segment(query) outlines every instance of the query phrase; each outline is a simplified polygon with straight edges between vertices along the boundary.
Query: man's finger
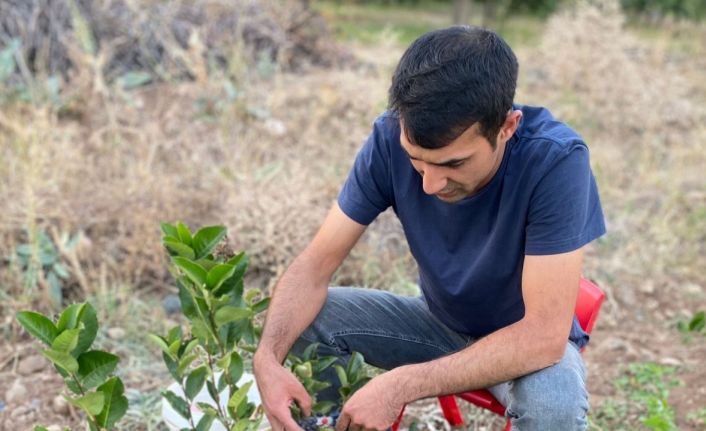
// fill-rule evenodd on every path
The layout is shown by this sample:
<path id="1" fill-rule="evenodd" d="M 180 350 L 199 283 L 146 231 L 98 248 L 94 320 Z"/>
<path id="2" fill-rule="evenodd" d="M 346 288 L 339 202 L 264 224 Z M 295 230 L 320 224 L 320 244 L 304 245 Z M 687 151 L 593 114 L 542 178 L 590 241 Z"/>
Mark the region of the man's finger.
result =
<path id="1" fill-rule="evenodd" d="M 284 431 L 284 428 L 282 424 L 276 419 L 272 416 L 270 415 L 266 415 L 269 423 L 270 425 L 271 431 Z"/>
<path id="2" fill-rule="evenodd" d="M 293 397 L 296 403 L 299 407 L 305 417 L 311 416 L 312 400 L 310 396 L 303 387 L 300 387 L 296 394 L 295 393 Z"/>
<path id="3" fill-rule="evenodd" d="M 288 414 L 287 416 L 282 422 L 284 426 L 284 430 L 289 431 L 304 431 L 294 419 Z"/>
<path id="4" fill-rule="evenodd" d="M 350 416 L 346 413 L 342 412 L 337 421 L 337 423 L 335 429 L 337 431 L 346 431 L 348 428 L 351 420 Z"/>

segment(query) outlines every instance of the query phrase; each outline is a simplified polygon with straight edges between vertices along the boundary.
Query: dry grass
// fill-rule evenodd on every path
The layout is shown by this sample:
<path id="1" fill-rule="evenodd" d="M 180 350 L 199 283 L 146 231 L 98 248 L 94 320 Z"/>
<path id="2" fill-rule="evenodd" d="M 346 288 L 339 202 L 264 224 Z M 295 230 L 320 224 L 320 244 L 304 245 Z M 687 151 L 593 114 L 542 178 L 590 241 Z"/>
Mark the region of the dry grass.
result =
<path id="1" fill-rule="evenodd" d="M 548 24 L 543 42 L 533 62 L 526 67 L 524 93 L 528 99 L 542 101 L 552 107 L 556 115 L 567 120 L 584 134 L 592 149 L 592 162 L 598 179 L 608 223 L 609 234 L 597 243 L 592 258 L 587 260 L 587 272 L 598 279 L 625 308 L 635 304 L 634 295 L 644 294 L 666 307 L 653 311 L 657 321 L 674 317 L 689 300 L 671 297 L 684 292 L 685 285 L 706 286 L 706 277 L 701 269 L 706 267 L 706 185 L 701 174 L 706 162 L 706 87 L 704 83 L 706 64 L 703 44 L 699 56 L 667 49 L 671 29 L 664 32 L 663 39 L 646 44 L 624 30 L 624 23 L 616 2 L 606 1 L 585 5 L 553 17 Z"/>
<path id="2" fill-rule="evenodd" d="M 163 84 L 128 92 L 112 86 L 96 92 L 94 67 L 87 61 L 78 72 L 82 79 L 73 90 L 64 90 L 70 116 L 48 105 L 13 103 L 0 112 L 0 249 L 5 255 L 43 229 L 58 237 L 63 233 L 83 232 L 83 239 L 76 252 L 62 255 L 73 275 L 64 292 L 71 298 L 105 298 L 117 285 L 146 294 L 171 285 L 160 244 L 159 221 L 183 220 L 195 226 L 220 223 L 229 227 L 231 245 L 251 253 L 251 287 L 270 288 L 292 258 L 304 247 L 333 201 L 357 151 L 384 101 L 389 70 L 308 69 L 305 73 L 262 74 L 254 64 L 242 63 L 236 83 L 217 73 L 201 81 Z M 544 105 L 578 129 L 589 142 L 610 233 L 590 248 L 585 271 L 610 293 L 599 324 L 609 332 L 623 322 L 647 321 L 663 327 L 680 317 L 706 307 L 706 184 L 701 173 L 706 165 L 706 42 L 697 54 L 672 50 L 671 37 L 681 30 L 672 27 L 648 44 L 623 28 L 623 19 L 613 2 L 593 2 L 550 19 L 540 47 L 522 48 L 519 102 Z M 365 285 L 407 293 L 414 292 L 414 266 L 395 216 L 387 213 L 371 227 L 334 279 L 337 284 Z M 0 297 L 7 312 L 29 303 L 48 309 L 45 283 L 29 292 L 17 267 L 0 262 Z M 116 308 L 104 307 L 103 316 L 130 313 L 128 294 Z M 689 30 L 706 41 L 706 29 L 695 27 Z M 227 93 L 233 84 L 238 94 Z"/>

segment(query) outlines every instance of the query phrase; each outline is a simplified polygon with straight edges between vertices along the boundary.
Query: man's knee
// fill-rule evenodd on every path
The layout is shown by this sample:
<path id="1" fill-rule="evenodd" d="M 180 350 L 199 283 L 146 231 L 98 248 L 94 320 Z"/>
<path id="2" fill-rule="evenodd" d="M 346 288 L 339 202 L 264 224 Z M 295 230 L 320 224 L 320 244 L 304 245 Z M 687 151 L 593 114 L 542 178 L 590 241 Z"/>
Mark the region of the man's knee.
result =
<path id="1" fill-rule="evenodd" d="M 512 418 L 513 430 L 527 431 L 532 430 L 585 430 L 587 425 L 588 395 L 581 369 L 561 363 L 515 380 L 512 384 L 510 403 L 508 407 L 508 415 Z"/>

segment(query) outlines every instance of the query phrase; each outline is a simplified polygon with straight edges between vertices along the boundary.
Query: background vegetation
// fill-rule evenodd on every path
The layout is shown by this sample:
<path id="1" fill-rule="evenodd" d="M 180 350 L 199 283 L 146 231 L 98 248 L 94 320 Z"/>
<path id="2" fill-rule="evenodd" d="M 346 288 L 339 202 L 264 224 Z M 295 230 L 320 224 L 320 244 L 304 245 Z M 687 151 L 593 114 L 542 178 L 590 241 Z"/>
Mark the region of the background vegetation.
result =
<path id="1" fill-rule="evenodd" d="M 246 287 L 269 291 L 290 260 L 303 248 L 332 202 L 374 118 L 384 107 L 391 71 L 407 44 L 423 32 L 451 24 L 455 8 L 452 1 L 239 1 L 113 2 L 0 0 L 0 338 L 0 414 L 0 429 L 23 429 L 35 423 L 79 424 L 76 410 L 54 397 L 62 386 L 12 318 L 17 310 L 32 308 L 50 315 L 72 302 L 92 301 L 101 322 L 95 344 L 122 357 L 119 370 L 130 404 L 123 429 L 160 429 L 160 394 L 170 379 L 152 345 L 143 336 L 148 332 L 164 333 L 179 320 L 174 307 L 175 293 L 161 246 L 159 221 L 182 220 L 194 226 L 224 224 L 230 229 L 230 246 L 252 256 Z M 702 367 L 706 351 L 702 310 L 706 309 L 706 182 L 706 30 L 702 21 L 704 2 L 692 1 L 568 1 L 498 2 L 494 13 L 482 2 L 469 4 L 468 22 L 489 24 L 510 41 L 520 58 L 521 72 L 517 102 L 546 106 L 580 132 L 589 143 L 610 232 L 589 249 L 584 272 L 609 295 L 586 355 L 593 408 L 592 430 L 702 430 L 706 425 L 706 370 Z M 415 268 L 395 216 L 387 212 L 372 226 L 336 275 L 335 284 L 366 286 L 416 295 Z M 411 429 L 444 429 L 443 419 L 433 402 L 413 404 Z M 468 429 L 495 429 L 501 421 L 476 410 L 467 409 Z"/>

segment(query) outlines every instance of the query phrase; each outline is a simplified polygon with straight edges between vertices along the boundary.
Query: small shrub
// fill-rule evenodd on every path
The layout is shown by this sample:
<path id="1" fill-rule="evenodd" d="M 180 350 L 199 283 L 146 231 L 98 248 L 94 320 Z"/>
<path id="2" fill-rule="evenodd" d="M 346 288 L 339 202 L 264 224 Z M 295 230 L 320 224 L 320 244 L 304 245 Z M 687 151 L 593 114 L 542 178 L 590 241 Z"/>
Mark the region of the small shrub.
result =
<path id="1" fill-rule="evenodd" d="M 243 278 L 249 261 L 244 253 L 233 256 L 223 256 L 214 251 L 227 234 L 224 226 L 210 226 L 202 228 L 193 234 L 184 223 L 171 224 L 163 223 L 162 228 L 164 236 L 162 241 L 170 256 L 170 271 L 176 278 L 182 311 L 189 322 L 189 331 L 185 335 L 179 326 L 172 328 L 166 336 L 151 334 L 150 338 L 161 348 L 164 361 L 171 375 L 180 385 L 183 396 L 168 390 L 162 394 L 177 413 L 189 421 L 192 430 L 208 430 L 214 421 L 218 421 L 229 430 L 245 431 L 257 429 L 263 417 L 262 409 L 247 400 L 247 393 L 253 381 L 238 385 L 244 371 L 244 354 L 253 351 L 260 329 L 255 326 L 254 318 L 268 307 L 269 298 L 258 299 L 259 293 L 256 289 L 244 293 Z M 195 402 L 204 414 L 196 424 L 190 406 L 205 385 L 213 403 Z M 228 402 L 225 409 L 221 400 L 222 394 L 227 389 Z"/>
<path id="2" fill-rule="evenodd" d="M 124 394 L 124 386 L 120 378 L 112 375 L 119 361 L 118 356 L 99 350 L 89 350 L 97 334 L 98 324 L 94 308 L 88 303 L 72 304 L 64 310 L 56 322 L 41 314 L 31 311 L 22 311 L 17 313 L 16 318 L 26 331 L 50 348 L 42 350 L 42 354 L 53 363 L 72 395 L 66 397 L 69 402 L 86 413 L 90 431 L 99 431 L 111 429 L 127 411 L 128 402 Z M 42 426 L 35 429 L 43 430 Z"/>
<path id="3" fill-rule="evenodd" d="M 22 274 L 24 287 L 32 291 L 40 285 L 45 284 L 49 299 L 56 308 L 60 307 L 63 299 L 62 287 L 65 281 L 69 279 L 70 273 L 67 267 L 63 264 L 60 249 L 70 251 L 75 248 L 80 238 L 78 234 L 71 237 L 64 235 L 59 248 L 44 230 L 40 230 L 34 235 L 30 235 L 30 242 L 18 245 L 15 250 L 14 255 L 9 257 L 10 262 L 15 262 Z"/>
<path id="4" fill-rule="evenodd" d="M 359 389 L 367 383 L 370 379 L 364 365 L 364 358 L 359 352 L 353 352 L 345 368 L 339 364 L 335 364 L 338 358 L 330 356 L 319 358 L 316 354 L 317 342 L 307 347 L 300 358 L 290 354 L 288 358 L 289 366 L 293 373 L 301 382 L 311 397 L 313 404 L 311 417 L 304 417 L 296 404 L 291 407 L 293 418 L 307 431 L 326 431 L 332 429 L 335 425 L 341 410 L 346 401 Z M 322 373 L 331 366 L 335 369 L 340 385 L 338 391 L 339 397 L 337 401 L 321 401 L 317 399 L 318 393 L 331 386 L 330 382 L 318 380 Z"/>

